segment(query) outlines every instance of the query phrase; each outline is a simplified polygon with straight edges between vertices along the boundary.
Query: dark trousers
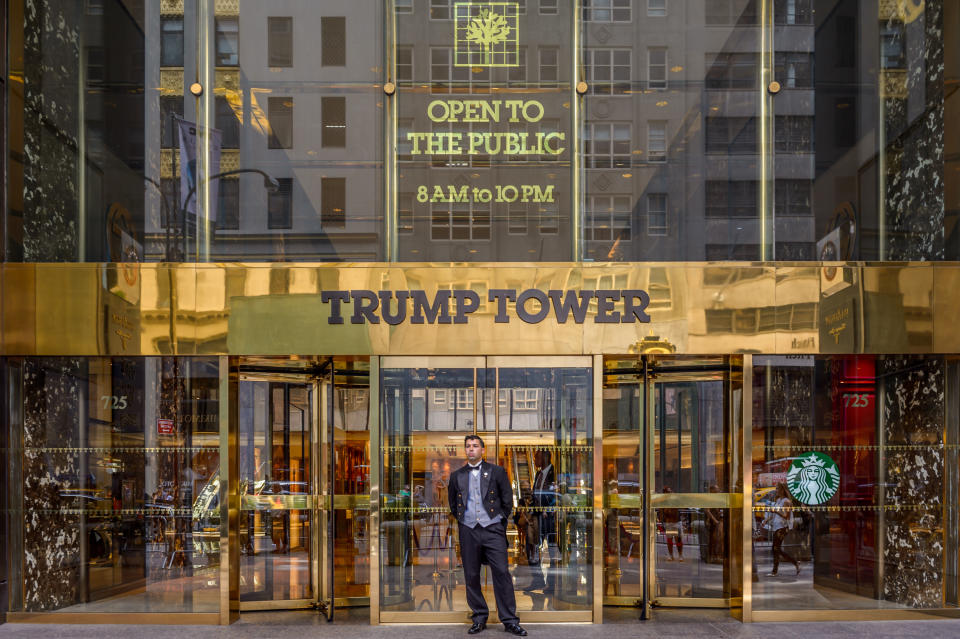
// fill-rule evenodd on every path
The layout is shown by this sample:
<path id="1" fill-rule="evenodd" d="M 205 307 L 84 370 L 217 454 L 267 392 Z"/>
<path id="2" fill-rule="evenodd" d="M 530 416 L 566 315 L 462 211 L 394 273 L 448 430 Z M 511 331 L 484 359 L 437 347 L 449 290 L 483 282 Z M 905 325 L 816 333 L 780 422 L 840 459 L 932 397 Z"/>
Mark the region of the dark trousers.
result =
<path id="1" fill-rule="evenodd" d="M 780 558 L 782 557 L 799 569 L 798 561 L 783 550 L 783 542 L 788 532 L 788 528 L 780 528 L 773 533 L 772 554 L 773 552 L 773 568 L 772 572 L 776 574 L 779 568 Z"/>
<path id="2" fill-rule="evenodd" d="M 459 529 L 461 562 L 462 560 L 466 584 L 467 601 L 473 613 L 472 617 L 474 622 L 486 623 L 489 613 L 489 609 L 482 592 L 481 583 L 481 563 L 487 563 L 491 571 L 498 614 L 501 622 L 505 624 L 518 622 L 513 581 L 508 568 L 507 544 L 504 521 L 502 520 L 485 528 L 479 525 L 469 528 L 460 523 Z"/>

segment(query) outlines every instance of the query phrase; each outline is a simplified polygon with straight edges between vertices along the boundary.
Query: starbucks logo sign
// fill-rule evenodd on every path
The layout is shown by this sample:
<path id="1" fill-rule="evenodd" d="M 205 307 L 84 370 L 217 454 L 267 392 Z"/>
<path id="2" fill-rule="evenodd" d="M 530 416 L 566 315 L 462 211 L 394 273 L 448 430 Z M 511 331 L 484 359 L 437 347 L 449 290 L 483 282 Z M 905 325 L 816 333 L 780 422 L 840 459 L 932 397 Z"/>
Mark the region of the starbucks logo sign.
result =
<path id="1" fill-rule="evenodd" d="M 791 495 L 800 502 L 807 505 L 815 505 L 824 503 L 834 496 L 839 488 L 840 478 L 838 467 L 830 457 L 822 453 L 811 451 L 802 454 L 795 458 L 787 474 L 786 481 L 787 487 Z"/>

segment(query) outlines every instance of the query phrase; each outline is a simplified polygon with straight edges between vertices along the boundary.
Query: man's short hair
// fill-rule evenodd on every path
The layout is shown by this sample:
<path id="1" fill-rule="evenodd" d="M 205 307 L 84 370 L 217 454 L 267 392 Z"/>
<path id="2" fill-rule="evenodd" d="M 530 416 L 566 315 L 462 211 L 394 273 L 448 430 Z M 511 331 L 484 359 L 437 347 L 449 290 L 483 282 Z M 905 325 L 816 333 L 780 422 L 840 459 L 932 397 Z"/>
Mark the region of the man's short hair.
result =
<path id="1" fill-rule="evenodd" d="M 471 440 L 477 440 L 482 448 L 486 448 L 483 439 L 479 436 L 475 434 L 470 434 L 465 436 L 464 440 L 464 444 Z"/>

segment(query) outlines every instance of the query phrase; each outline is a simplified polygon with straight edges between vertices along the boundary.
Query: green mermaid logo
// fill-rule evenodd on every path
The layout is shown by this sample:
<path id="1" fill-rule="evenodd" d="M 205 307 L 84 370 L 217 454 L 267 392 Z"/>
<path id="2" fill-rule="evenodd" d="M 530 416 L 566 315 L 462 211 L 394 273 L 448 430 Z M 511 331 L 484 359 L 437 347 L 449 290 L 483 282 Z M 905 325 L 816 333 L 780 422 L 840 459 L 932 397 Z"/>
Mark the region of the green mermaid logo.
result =
<path id="1" fill-rule="evenodd" d="M 802 454 L 795 458 L 787 474 L 786 481 L 788 489 L 791 495 L 800 502 L 807 505 L 818 505 L 826 502 L 835 495 L 839 488 L 840 480 L 839 470 L 835 462 L 828 456 L 822 453 L 811 451 Z"/>

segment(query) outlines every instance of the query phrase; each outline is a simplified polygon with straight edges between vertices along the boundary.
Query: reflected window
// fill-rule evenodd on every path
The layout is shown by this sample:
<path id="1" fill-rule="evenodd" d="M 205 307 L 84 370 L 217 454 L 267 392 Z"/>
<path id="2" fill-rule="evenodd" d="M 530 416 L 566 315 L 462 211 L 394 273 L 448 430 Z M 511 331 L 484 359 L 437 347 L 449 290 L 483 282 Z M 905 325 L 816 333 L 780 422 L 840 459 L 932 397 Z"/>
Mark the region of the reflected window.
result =
<path id="1" fill-rule="evenodd" d="M 326 228 L 345 228 L 346 188 L 346 178 L 321 178 L 321 223 Z"/>
<path id="2" fill-rule="evenodd" d="M 409 46 L 402 46 L 396 48 L 396 78 L 398 83 L 411 83 L 414 78 L 413 48 Z"/>
<path id="3" fill-rule="evenodd" d="M 478 86 L 473 83 L 487 83 L 490 77 L 489 68 L 478 68 L 455 66 L 452 47 L 435 47 L 430 49 L 431 61 L 431 92 L 435 93 L 466 92 L 476 93 L 487 92 L 483 86 Z"/>
<path id="4" fill-rule="evenodd" d="M 652 89 L 663 89 L 667 88 L 667 48 L 648 48 L 648 87 Z"/>
<path id="5" fill-rule="evenodd" d="M 269 142 L 269 149 L 290 149 L 293 145 L 293 97 L 269 97 L 268 102 L 268 116 L 270 129 Z"/>
<path id="6" fill-rule="evenodd" d="M 631 4 L 632 0 L 583 0 L 583 20 L 586 22 L 627 22 L 631 21 Z"/>
<path id="7" fill-rule="evenodd" d="M 515 235 L 526 235 L 528 231 L 528 221 L 527 206 L 524 204 L 514 203 L 509 205 L 508 211 L 507 230 L 508 234 Z"/>
<path id="8" fill-rule="evenodd" d="M 883 69 L 904 69 L 906 65 L 904 26 L 901 22 L 892 20 L 881 24 L 881 64 Z M 840 37 L 839 32 L 840 27 L 838 22 L 838 38 Z M 845 66 L 853 66 L 853 62 L 851 62 Z M 851 37 L 850 42 L 856 42 Z"/>
<path id="9" fill-rule="evenodd" d="M 541 47 L 538 50 L 539 83 L 544 87 L 555 86 L 559 80 L 559 49 L 555 47 Z"/>
<path id="10" fill-rule="evenodd" d="M 707 25 L 729 25 L 750 26 L 758 24 L 758 16 L 757 5 L 761 0 L 705 0 L 705 21 Z"/>
<path id="11" fill-rule="evenodd" d="M 413 13 L 413 0 L 395 0 L 394 5 L 396 13 Z"/>
<path id="12" fill-rule="evenodd" d="M 593 94 L 625 94 L 631 89 L 631 57 L 632 51 L 628 49 L 604 49 L 588 48 L 583 51 L 585 78 Z"/>
<path id="13" fill-rule="evenodd" d="M 813 0 L 774 0 L 774 15 L 775 23 L 779 25 L 809 25 L 813 24 Z"/>
<path id="14" fill-rule="evenodd" d="M 346 17 L 321 17 L 321 66 L 346 66 Z"/>
<path id="15" fill-rule="evenodd" d="M 164 198 L 163 213 L 163 217 L 161 223 L 161 228 L 176 227 L 180 224 L 177 215 L 179 210 L 180 200 L 180 180 L 179 176 L 175 178 L 162 178 L 160 181 L 162 194 Z"/>
<path id="16" fill-rule="evenodd" d="M 180 96 L 160 96 L 161 138 L 161 142 L 162 148 L 177 148 L 179 144 L 178 131 L 176 120 L 183 117 L 183 105 L 184 99 Z"/>
<path id="17" fill-rule="evenodd" d="M 346 127 L 346 97 L 322 97 L 321 102 L 322 126 L 322 147 L 346 147 L 347 132 Z"/>
<path id="18" fill-rule="evenodd" d="M 292 17 L 268 17 L 268 66 L 274 68 L 287 68 L 293 66 L 293 42 Z"/>
<path id="19" fill-rule="evenodd" d="M 97 84 L 105 82 L 106 78 L 104 58 L 104 47 L 85 47 L 87 80 L 91 84 Z"/>
<path id="20" fill-rule="evenodd" d="M 667 15 L 667 11 L 666 0 L 647 0 L 647 13 L 648 17 L 662 17 Z"/>
<path id="21" fill-rule="evenodd" d="M 239 29 L 238 18 L 234 17 L 221 17 L 216 19 L 216 34 L 215 41 L 217 60 L 216 64 L 219 66 L 235 66 L 239 64 L 238 54 L 239 52 Z"/>
<path id="22" fill-rule="evenodd" d="M 87 15 L 104 15 L 104 0 L 85 0 L 85 11 Z"/>
<path id="23" fill-rule="evenodd" d="M 756 119 L 751 117 L 709 117 L 705 119 L 706 125 L 705 143 L 707 153 L 717 153 L 734 155 L 741 154 L 752 154 L 758 152 Z"/>
<path id="24" fill-rule="evenodd" d="M 542 15 L 558 15 L 558 0 L 539 0 L 539 13 Z"/>
<path id="25" fill-rule="evenodd" d="M 221 131 L 221 147 L 225 149 L 235 149 L 239 148 L 240 133 L 240 121 L 237 113 L 234 112 L 233 108 L 226 97 L 218 96 L 215 99 L 215 127 Z"/>
<path id="26" fill-rule="evenodd" d="M 452 240 L 490 240 L 491 220 L 489 208 L 480 208 L 480 203 L 454 203 L 450 205 L 438 204 L 432 205 L 431 216 L 431 239 L 439 241 Z"/>
<path id="27" fill-rule="evenodd" d="M 414 195 L 410 193 L 402 193 L 398 195 L 398 209 L 397 232 L 401 235 L 410 235 L 414 233 Z"/>
<path id="28" fill-rule="evenodd" d="M 782 179 L 776 181 L 774 187 L 775 197 L 775 215 L 780 216 L 812 216 L 812 196 L 813 182 L 809 180 L 796 180 Z"/>
<path id="29" fill-rule="evenodd" d="M 559 212 L 556 203 L 550 204 L 540 204 L 538 210 L 538 230 L 541 235 L 555 235 L 559 233 Z"/>
<path id="30" fill-rule="evenodd" d="M 161 20 L 161 66 L 170 67 L 183 67 L 184 40 L 184 30 L 182 18 L 165 18 Z"/>
<path id="31" fill-rule="evenodd" d="M 721 53 L 706 53 L 707 72 L 706 79 L 706 89 L 752 89 L 756 87 L 758 72 L 759 57 L 757 53 Z"/>
<path id="32" fill-rule="evenodd" d="M 632 221 L 630 196 L 594 196 L 589 198 L 587 204 L 587 239 L 606 241 L 617 239 L 625 241 L 630 241 L 632 235 L 631 231 Z"/>
<path id="33" fill-rule="evenodd" d="M 525 85 L 527 81 L 527 49 L 524 45 L 518 48 L 518 65 L 509 68 L 508 77 L 511 84 Z"/>
<path id="34" fill-rule="evenodd" d="M 668 227 L 667 210 L 667 194 L 648 194 L 647 199 L 647 231 L 648 235 L 657 236 L 667 235 Z"/>
<path id="35" fill-rule="evenodd" d="M 813 55 L 805 52 L 785 52 L 777 51 L 775 55 L 775 76 L 785 89 L 802 88 L 811 88 L 813 84 Z"/>
<path id="36" fill-rule="evenodd" d="M 228 178 L 219 180 L 218 189 L 218 205 L 217 228 L 221 230 L 238 230 L 240 227 L 240 203 L 239 205 L 240 184 L 239 180 L 234 178 Z"/>
<path id="37" fill-rule="evenodd" d="M 430 20 L 450 20 L 453 16 L 453 0 L 430 0 Z"/>
<path id="38" fill-rule="evenodd" d="M 631 144 L 632 136 L 630 123 L 588 123 L 585 128 L 585 136 L 583 142 L 583 151 L 587 168 L 625 168 L 631 166 Z"/>
<path id="39" fill-rule="evenodd" d="M 652 121 L 648 123 L 648 161 L 652 163 L 661 163 L 666 162 L 666 129 L 667 123 L 664 121 Z"/>
<path id="40" fill-rule="evenodd" d="M 705 190 L 705 216 L 716 218 L 751 218 L 756 216 L 759 182 L 755 180 L 707 180 Z"/>
<path id="41" fill-rule="evenodd" d="M 292 226 L 292 202 L 293 178 L 277 178 L 278 186 L 277 192 L 268 193 L 268 229 L 290 229 Z"/>
<path id="42" fill-rule="evenodd" d="M 813 118 L 808 116 L 776 116 L 775 121 L 775 149 L 779 152 L 813 152 Z"/>

